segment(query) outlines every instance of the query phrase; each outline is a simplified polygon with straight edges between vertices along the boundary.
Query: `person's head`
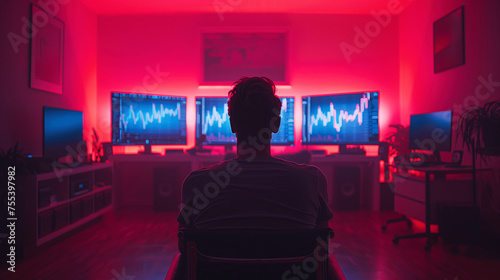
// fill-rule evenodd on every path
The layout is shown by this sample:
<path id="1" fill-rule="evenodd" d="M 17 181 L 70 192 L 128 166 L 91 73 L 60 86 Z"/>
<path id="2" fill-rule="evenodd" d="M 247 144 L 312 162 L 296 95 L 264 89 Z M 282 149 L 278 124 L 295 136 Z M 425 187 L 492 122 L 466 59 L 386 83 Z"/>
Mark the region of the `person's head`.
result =
<path id="1" fill-rule="evenodd" d="M 281 110 L 281 101 L 275 94 L 276 88 L 274 82 L 268 78 L 264 77 L 243 77 L 234 83 L 233 88 L 229 91 L 228 110 L 232 132 L 235 133 L 238 139 L 243 140 L 250 136 L 258 137 L 259 141 L 264 143 L 270 141 L 272 133 L 277 133 L 279 128 L 281 119 L 279 115 Z"/>

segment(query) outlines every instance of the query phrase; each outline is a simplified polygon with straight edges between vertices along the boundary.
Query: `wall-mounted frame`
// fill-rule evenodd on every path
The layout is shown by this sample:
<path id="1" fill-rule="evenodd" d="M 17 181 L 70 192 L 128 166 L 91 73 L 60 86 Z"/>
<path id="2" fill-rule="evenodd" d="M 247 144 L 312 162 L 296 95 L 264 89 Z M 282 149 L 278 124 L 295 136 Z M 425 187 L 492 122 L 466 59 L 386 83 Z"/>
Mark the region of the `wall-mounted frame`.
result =
<path id="1" fill-rule="evenodd" d="M 226 85 L 231 84 L 243 76 L 264 76 L 270 78 L 278 85 L 288 85 L 288 32 L 284 30 L 264 31 L 211 31 L 203 30 L 201 39 L 202 47 L 202 85 Z"/>
<path id="2" fill-rule="evenodd" d="M 33 3 L 31 6 L 31 52 L 30 87 L 36 89 L 57 94 L 62 94 L 63 82 L 63 62 L 64 40 L 64 23 L 58 19 L 44 11 Z"/>
<path id="3" fill-rule="evenodd" d="M 465 64 L 465 45 L 464 22 L 464 7 L 462 6 L 436 21 L 433 25 L 434 43 L 434 73 L 437 73 Z"/>

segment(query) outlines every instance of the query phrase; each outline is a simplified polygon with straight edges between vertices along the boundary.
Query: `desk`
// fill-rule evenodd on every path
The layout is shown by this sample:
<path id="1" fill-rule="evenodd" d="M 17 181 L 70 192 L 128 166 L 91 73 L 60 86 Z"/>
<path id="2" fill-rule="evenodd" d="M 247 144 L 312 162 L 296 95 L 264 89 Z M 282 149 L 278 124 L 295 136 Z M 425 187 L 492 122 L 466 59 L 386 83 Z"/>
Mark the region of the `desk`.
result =
<path id="1" fill-rule="evenodd" d="M 115 155 L 108 157 L 114 167 L 115 209 L 125 209 L 130 207 L 150 209 L 157 205 L 171 205 L 163 209 L 157 211 L 179 211 L 178 206 L 180 202 L 180 192 L 183 180 L 192 171 L 207 166 L 215 164 L 223 160 L 224 155 L 191 155 L 183 153 L 163 155 Z M 338 181 L 342 179 L 347 181 L 346 185 L 355 187 L 356 191 L 352 196 L 352 200 L 357 199 L 359 208 L 365 210 L 378 211 L 380 198 L 379 171 L 379 157 L 367 157 L 363 155 L 339 155 L 337 156 L 312 156 L 310 164 L 318 167 L 326 175 L 328 183 L 328 192 L 330 204 L 333 210 L 337 209 L 338 200 L 336 194 L 339 190 Z M 358 186 L 349 185 L 349 179 L 339 175 L 338 168 L 352 168 L 359 168 L 360 175 L 357 179 Z M 154 199 L 163 199 L 157 201 Z"/>
<path id="2" fill-rule="evenodd" d="M 113 164 L 114 168 L 115 192 L 114 210 L 121 210 L 131 208 L 136 208 L 159 211 L 179 211 L 179 207 L 181 196 L 181 188 L 184 178 L 192 171 L 200 168 L 218 163 L 223 160 L 223 155 L 205 155 L 195 156 L 183 153 L 176 153 L 164 156 L 158 155 L 141 155 L 133 154 L 113 155 L 108 158 Z"/>
<path id="3" fill-rule="evenodd" d="M 403 166 L 398 166 L 398 173 L 394 173 L 395 193 L 395 211 L 425 222 L 425 232 L 414 234 L 394 237 L 393 241 L 396 245 L 400 239 L 417 238 L 428 238 L 425 249 L 429 251 L 433 241 L 438 235 L 430 232 L 431 223 L 437 222 L 437 204 L 441 202 L 454 202 L 475 204 L 475 190 L 472 179 L 453 179 L 448 175 L 459 174 L 473 174 L 474 170 L 471 168 L 465 168 L 447 167 L 443 165 L 423 167 Z M 424 180 L 421 176 L 413 174 L 418 172 L 423 173 Z"/>

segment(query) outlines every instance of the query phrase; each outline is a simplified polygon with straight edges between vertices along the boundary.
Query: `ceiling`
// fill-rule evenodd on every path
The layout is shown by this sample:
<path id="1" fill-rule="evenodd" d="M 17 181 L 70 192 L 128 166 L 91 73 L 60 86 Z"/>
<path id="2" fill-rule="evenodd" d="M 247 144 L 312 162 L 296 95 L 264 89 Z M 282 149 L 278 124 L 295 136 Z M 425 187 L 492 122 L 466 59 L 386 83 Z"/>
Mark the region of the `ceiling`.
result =
<path id="1" fill-rule="evenodd" d="M 198 13 L 223 13 L 227 12 L 240 13 L 276 13 L 299 14 L 370 14 L 371 10 L 379 11 L 387 8 L 388 3 L 401 4 L 404 8 L 411 0 L 302 0 L 188 0 L 184 1 L 180 0 L 79 0 L 82 2 L 97 14 L 113 15 L 128 14 L 160 14 L 183 13 L 187 14 Z"/>

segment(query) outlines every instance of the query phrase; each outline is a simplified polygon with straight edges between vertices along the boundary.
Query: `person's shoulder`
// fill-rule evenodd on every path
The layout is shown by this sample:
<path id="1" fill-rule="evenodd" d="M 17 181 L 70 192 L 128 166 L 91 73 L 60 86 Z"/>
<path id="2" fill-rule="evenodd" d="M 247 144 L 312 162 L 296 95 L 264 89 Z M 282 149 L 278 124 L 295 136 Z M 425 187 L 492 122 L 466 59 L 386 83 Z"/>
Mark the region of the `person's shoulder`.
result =
<path id="1" fill-rule="evenodd" d="M 189 174 L 186 178 L 186 180 L 193 180 L 205 178 L 207 176 L 212 172 L 222 169 L 224 169 L 227 164 L 233 160 L 226 160 L 212 165 L 206 166 L 191 172 Z"/>
<path id="2" fill-rule="evenodd" d="M 286 166 L 290 173 L 294 178 L 303 182 L 315 189 L 316 187 L 326 185 L 326 177 L 322 171 L 317 167 L 313 165 L 305 164 L 301 164 L 286 160 L 282 159 L 277 159 L 280 163 Z"/>
<path id="3" fill-rule="evenodd" d="M 276 161 L 283 165 L 295 170 L 309 173 L 314 174 L 316 174 L 318 171 L 321 172 L 316 166 L 308 164 L 297 163 L 292 161 L 287 160 L 278 158 L 274 158 Z"/>

